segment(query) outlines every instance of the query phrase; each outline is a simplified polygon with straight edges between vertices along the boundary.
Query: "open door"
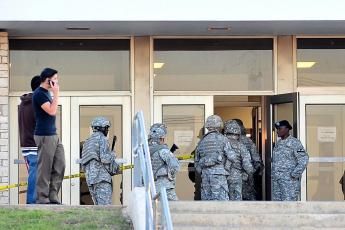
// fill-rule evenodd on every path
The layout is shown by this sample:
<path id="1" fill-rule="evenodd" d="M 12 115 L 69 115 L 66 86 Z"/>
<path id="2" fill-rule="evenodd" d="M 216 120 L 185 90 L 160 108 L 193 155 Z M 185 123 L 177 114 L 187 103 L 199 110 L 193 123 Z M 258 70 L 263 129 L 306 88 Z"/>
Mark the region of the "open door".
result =
<path id="1" fill-rule="evenodd" d="M 297 138 L 298 138 L 298 93 L 290 93 L 288 94 L 284 94 L 272 96 L 268 96 L 266 99 L 266 122 L 267 138 L 265 142 L 265 188 L 266 200 L 271 200 L 271 174 L 272 154 L 273 148 L 276 142 L 277 138 L 274 128 L 274 123 L 281 120 L 288 120 L 293 128 L 290 134 Z"/>

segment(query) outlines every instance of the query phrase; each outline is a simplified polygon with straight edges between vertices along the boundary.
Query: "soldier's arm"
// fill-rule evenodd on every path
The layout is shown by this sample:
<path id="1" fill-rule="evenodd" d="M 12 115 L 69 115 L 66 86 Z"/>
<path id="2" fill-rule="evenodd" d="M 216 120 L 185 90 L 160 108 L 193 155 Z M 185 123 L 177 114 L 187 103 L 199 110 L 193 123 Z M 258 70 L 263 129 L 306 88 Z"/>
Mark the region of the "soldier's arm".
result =
<path id="1" fill-rule="evenodd" d="M 105 164 L 109 164 L 116 160 L 114 159 L 116 158 L 115 153 L 110 150 L 108 141 L 104 138 L 101 138 L 100 141 L 100 158 L 101 162 Z"/>
<path id="2" fill-rule="evenodd" d="M 159 151 L 160 156 L 163 161 L 167 164 L 169 171 L 172 175 L 174 175 L 179 171 L 180 167 L 180 165 L 177 158 L 170 152 L 171 151 L 167 149 L 163 149 Z"/>
<path id="3" fill-rule="evenodd" d="M 253 141 L 252 141 L 249 139 L 251 146 L 250 151 L 252 152 L 250 152 L 253 163 L 254 169 L 254 171 L 260 170 L 258 169 L 262 170 L 264 165 L 263 164 L 262 160 L 257 150 L 257 148 Z"/>
<path id="4" fill-rule="evenodd" d="M 195 170 L 199 173 L 201 173 L 200 160 L 200 152 L 198 148 L 198 146 L 195 151 L 195 160 L 194 158 L 195 164 Z"/>
<path id="5" fill-rule="evenodd" d="M 254 173 L 254 169 L 252 163 L 251 157 L 249 152 L 243 144 L 240 144 L 241 151 L 242 165 L 243 168 L 248 175 L 250 175 Z"/>
<path id="6" fill-rule="evenodd" d="M 292 177 L 297 178 L 301 177 L 302 174 L 306 167 L 309 160 L 309 157 L 303 146 L 299 140 L 298 139 L 298 143 L 295 145 L 294 143 L 294 149 L 293 153 L 297 160 L 297 164 L 292 173 L 291 174 Z"/>
<path id="7" fill-rule="evenodd" d="M 234 162 L 236 158 L 236 154 L 234 150 L 227 139 L 226 139 L 224 143 L 224 152 L 226 157 L 229 161 Z"/>

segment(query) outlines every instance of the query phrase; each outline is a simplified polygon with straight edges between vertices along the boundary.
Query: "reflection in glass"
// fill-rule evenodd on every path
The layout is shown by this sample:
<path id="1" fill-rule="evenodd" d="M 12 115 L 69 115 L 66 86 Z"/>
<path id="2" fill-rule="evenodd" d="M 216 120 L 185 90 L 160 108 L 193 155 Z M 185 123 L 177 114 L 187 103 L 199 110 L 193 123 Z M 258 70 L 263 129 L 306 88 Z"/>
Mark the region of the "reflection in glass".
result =
<path id="1" fill-rule="evenodd" d="M 95 91 L 97 90 L 102 91 L 109 90 L 107 91 L 120 90 L 124 91 L 130 89 L 130 77 L 129 70 L 130 52 L 125 50 L 123 51 L 55 51 L 24 50 L 10 50 L 10 91 L 29 91 L 30 83 L 32 77 L 39 74 L 46 67 L 50 67 L 58 70 L 60 90 L 65 91 L 81 91 L 86 90 Z"/>
<path id="2" fill-rule="evenodd" d="M 344 199 L 339 181 L 343 174 L 344 170 L 343 160 L 344 158 L 344 143 L 345 143 L 343 130 L 345 125 L 345 105 L 306 105 L 306 121 L 307 151 L 311 159 L 312 163 L 309 163 L 307 170 L 307 199 L 315 201 L 335 201 Z"/>
<path id="3" fill-rule="evenodd" d="M 308 166 L 307 175 L 307 201 L 340 201 L 344 200 L 344 196 L 343 196 L 341 184 L 338 183 L 343 174 L 343 164 L 341 161 L 340 163 L 310 162 Z"/>
<path id="4" fill-rule="evenodd" d="M 161 91 L 175 91 L 179 90 L 210 91 L 215 90 L 224 91 L 228 90 L 237 91 L 245 91 L 249 90 L 268 91 L 273 90 L 273 44 L 272 39 L 203 39 L 199 40 L 195 39 L 175 39 L 162 40 L 155 40 L 154 63 L 154 90 Z"/>
<path id="5" fill-rule="evenodd" d="M 163 105 L 163 123 L 167 125 L 168 130 L 168 134 L 166 138 L 166 142 L 170 148 L 174 142 L 179 148 L 175 153 L 175 156 L 187 154 L 191 154 L 195 149 L 199 140 L 203 136 L 200 132 L 203 128 L 204 124 L 204 120 L 205 114 L 204 109 L 204 105 Z M 180 161 L 181 169 L 177 176 L 176 185 L 176 189 L 177 195 L 180 200 L 194 200 L 194 184 L 190 180 L 188 176 L 188 163 L 194 160 L 186 161 Z"/>
<path id="6" fill-rule="evenodd" d="M 320 38 L 316 39 L 306 38 L 296 40 L 298 44 L 297 55 L 297 64 L 298 86 L 345 86 L 345 67 L 344 63 L 345 57 L 345 38 Z"/>
<path id="7" fill-rule="evenodd" d="M 122 158 L 122 142 L 123 144 L 122 135 L 122 106 L 110 106 L 80 106 L 80 138 L 79 136 L 80 144 L 80 149 L 82 152 L 82 146 L 85 140 L 92 134 L 92 130 L 90 125 L 93 118 L 97 116 L 103 116 L 107 118 L 111 122 L 111 126 L 108 135 L 108 141 L 111 147 L 112 140 L 114 135 L 116 135 L 117 139 L 115 147 L 115 151 L 118 158 Z M 121 204 L 120 198 L 121 200 L 122 186 L 121 188 L 122 180 L 122 174 L 113 176 L 113 204 Z M 88 188 L 86 183 L 85 178 L 80 178 L 80 204 L 88 205 L 93 204 Z"/>
<path id="8" fill-rule="evenodd" d="M 291 125 L 293 128 L 294 124 L 293 115 L 293 104 L 292 102 L 288 102 L 290 103 L 276 104 L 274 105 L 274 109 L 273 124 L 274 124 L 279 121 L 283 120 L 287 120 Z M 272 137 L 273 139 L 274 144 L 278 138 L 275 131 L 275 127 L 273 127 L 274 129 Z M 290 134 L 293 135 L 293 130 L 294 129 L 290 130 Z"/>

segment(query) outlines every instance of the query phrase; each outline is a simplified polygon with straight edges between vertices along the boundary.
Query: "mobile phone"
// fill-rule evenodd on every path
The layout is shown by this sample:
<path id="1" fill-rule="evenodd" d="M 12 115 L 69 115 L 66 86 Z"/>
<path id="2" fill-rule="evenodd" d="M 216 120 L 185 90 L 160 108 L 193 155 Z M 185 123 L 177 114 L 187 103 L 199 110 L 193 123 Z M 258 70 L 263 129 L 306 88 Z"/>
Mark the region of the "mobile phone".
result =
<path id="1" fill-rule="evenodd" d="M 52 86 L 56 85 L 55 84 L 55 82 L 51 80 L 48 80 L 48 84 Z"/>

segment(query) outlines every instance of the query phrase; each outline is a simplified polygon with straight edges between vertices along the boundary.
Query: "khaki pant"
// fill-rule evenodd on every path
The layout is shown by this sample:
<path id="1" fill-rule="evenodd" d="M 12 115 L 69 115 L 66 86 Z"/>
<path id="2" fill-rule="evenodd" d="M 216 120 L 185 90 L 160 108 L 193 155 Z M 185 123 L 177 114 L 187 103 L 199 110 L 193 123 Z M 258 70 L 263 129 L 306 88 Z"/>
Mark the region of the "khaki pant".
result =
<path id="1" fill-rule="evenodd" d="M 58 203 L 59 201 L 58 194 L 63 180 L 65 168 L 65 158 L 64 149 L 57 135 L 49 136 L 36 136 L 35 134 L 34 138 L 36 143 L 38 147 L 38 158 L 37 171 L 36 188 L 36 192 L 37 198 L 36 203 L 43 204 L 50 203 Z"/>

